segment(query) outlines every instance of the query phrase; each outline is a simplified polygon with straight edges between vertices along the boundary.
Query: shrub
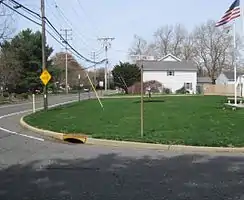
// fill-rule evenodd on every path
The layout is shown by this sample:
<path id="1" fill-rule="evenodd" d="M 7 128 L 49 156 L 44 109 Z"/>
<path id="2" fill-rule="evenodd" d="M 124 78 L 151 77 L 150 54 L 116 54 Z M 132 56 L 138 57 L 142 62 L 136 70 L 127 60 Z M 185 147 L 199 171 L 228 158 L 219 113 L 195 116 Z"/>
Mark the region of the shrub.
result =
<path id="1" fill-rule="evenodd" d="M 183 94 L 187 93 L 187 91 L 184 86 L 183 87 L 177 90 L 176 89 L 176 94 Z"/>
<path id="2" fill-rule="evenodd" d="M 159 82 L 155 80 L 151 80 L 151 81 L 144 82 L 144 89 L 147 89 L 149 86 L 151 88 L 151 92 L 154 93 L 159 93 L 162 87 L 162 83 Z"/>
<path id="3" fill-rule="evenodd" d="M 163 92 L 161 93 L 167 94 L 171 94 L 172 93 L 171 89 L 167 88 L 163 88 Z"/>
<path id="4" fill-rule="evenodd" d="M 28 97 L 28 93 L 22 93 L 17 96 L 21 99 L 28 99 L 29 95 Z"/>
<path id="5" fill-rule="evenodd" d="M 9 97 L 9 93 L 7 92 L 3 92 L 3 97 L 8 98 Z"/>

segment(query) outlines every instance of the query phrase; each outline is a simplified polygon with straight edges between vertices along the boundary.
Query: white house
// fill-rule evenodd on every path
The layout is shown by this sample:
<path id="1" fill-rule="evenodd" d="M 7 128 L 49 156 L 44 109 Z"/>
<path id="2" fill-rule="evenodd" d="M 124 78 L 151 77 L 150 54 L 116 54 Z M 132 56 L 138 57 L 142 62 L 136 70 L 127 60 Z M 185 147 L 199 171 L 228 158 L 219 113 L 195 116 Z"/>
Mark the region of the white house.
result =
<path id="1" fill-rule="evenodd" d="M 143 63 L 143 80 L 144 82 L 154 80 L 161 82 L 164 88 L 169 88 L 175 94 L 176 90 L 181 89 L 183 86 L 192 93 L 196 93 L 197 79 L 197 68 L 193 63 L 185 61 L 183 61 L 176 57 L 170 54 L 169 54 L 164 57 L 158 60 L 144 60 Z"/>
<path id="2" fill-rule="evenodd" d="M 222 71 L 218 77 L 217 76 L 216 83 L 218 85 L 233 85 L 235 84 L 234 77 L 234 72 L 232 71 L 223 71 L 223 73 Z M 236 83 L 237 91 L 240 95 L 241 96 L 243 97 L 244 95 L 244 73 L 240 72 L 237 72 L 236 77 L 237 78 Z"/>
<path id="3" fill-rule="evenodd" d="M 222 84 L 227 85 L 236 83 L 234 81 L 234 72 L 232 71 L 224 71 L 220 73 L 216 80 L 216 84 Z M 241 82 L 241 78 L 244 74 L 244 73 L 237 72 L 236 77 L 237 75 L 237 83 L 240 83 Z"/>

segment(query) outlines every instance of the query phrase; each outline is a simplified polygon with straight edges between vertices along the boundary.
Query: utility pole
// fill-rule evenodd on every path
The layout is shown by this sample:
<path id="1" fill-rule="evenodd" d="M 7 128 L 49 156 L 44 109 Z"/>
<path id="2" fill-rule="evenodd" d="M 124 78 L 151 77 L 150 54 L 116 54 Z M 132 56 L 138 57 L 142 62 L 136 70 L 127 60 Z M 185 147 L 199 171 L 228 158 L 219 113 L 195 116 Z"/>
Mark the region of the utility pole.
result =
<path id="1" fill-rule="evenodd" d="M 68 47 L 67 45 L 68 41 L 72 39 L 71 36 L 73 34 L 69 33 L 70 31 L 71 33 L 72 29 L 62 29 L 60 30 L 64 32 L 63 36 L 64 34 L 64 39 L 66 40 L 62 42 L 65 43 L 65 89 L 67 95 L 68 93 Z"/>
<path id="2" fill-rule="evenodd" d="M 45 4 L 44 0 L 41 0 L 41 9 L 42 25 L 42 70 L 44 71 L 46 68 L 46 54 L 45 50 L 46 44 L 46 38 L 45 31 L 46 33 L 45 26 Z M 48 104 L 47 89 L 46 84 L 43 88 L 44 102 L 44 110 L 47 110 L 48 108 Z"/>
<path id="3" fill-rule="evenodd" d="M 112 41 L 116 38 L 112 37 L 100 37 L 102 38 L 98 38 L 98 40 L 103 42 L 103 45 L 105 49 L 105 56 L 106 60 L 105 67 L 104 77 L 105 81 L 104 86 L 105 84 L 105 92 L 107 91 L 108 83 L 108 79 L 107 77 L 108 73 L 107 69 L 108 71 L 107 67 L 108 69 L 108 47 L 111 47 L 111 45 L 110 41 Z"/>
<path id="4" fill-rule="evenodd" d="M 94 60 L 94 85 L 96 85 L 96 63 L 95 65 L 96 59 L 96 53 L 94 50 L 92 53 L 91 51 L 92 57 L 93 62 Z"/>

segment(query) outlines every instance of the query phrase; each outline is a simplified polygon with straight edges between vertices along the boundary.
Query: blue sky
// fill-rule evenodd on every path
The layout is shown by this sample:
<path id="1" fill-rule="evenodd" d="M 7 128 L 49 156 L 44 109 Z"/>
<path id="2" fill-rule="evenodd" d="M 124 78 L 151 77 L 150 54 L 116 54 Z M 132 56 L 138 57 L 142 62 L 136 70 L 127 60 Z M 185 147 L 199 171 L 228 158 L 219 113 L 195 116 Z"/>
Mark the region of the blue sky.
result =
<path id="1" fill-rule="evenodd" d="M 160 27 L 168 24 L 173 25 L 177 23 L 183 24 L 188 30 L 192 30 L 197 25 L 201 24 L 209 19 L 218 20 L 224 13 L 234 0 L 214 0 L 210 1 L 202 0 L 178 0 L 174 1 L 162 0 L 46 0 L 46 15 L 58 30 L 61 28 L 73 28 L 71 43 L 80 53 L 89 58 L 91 57 L 91 51 L 101 52 L 102 44 L 95 38 L 107 36 L 115 38 L 108 53 L 111 65 L 127 60 L 128 50 L 133 41 L 133 35 L 137 34 L 150 41 L 154 32 Z M 36 30 L 41 28 L 21 17 L 16 20 L 17 31 L 28 27 Z M 40 0 L 20 0 L 18 1 L 35 11 L 40 13 Z M 55 52 L 61 51 L 61 46 L 48 35 L 47 41 L 55 50 Z M 60 10 L 64 13 L 65 17 L 70 21 L 68 24 L 62 16 Z M 104 52 L 98 56 L 98 60 L 104 58 Z M 89 63 L 78 60 L 85 66 L 89 66 Z M 72 26 L 69 25 L 71 21 Z"/>

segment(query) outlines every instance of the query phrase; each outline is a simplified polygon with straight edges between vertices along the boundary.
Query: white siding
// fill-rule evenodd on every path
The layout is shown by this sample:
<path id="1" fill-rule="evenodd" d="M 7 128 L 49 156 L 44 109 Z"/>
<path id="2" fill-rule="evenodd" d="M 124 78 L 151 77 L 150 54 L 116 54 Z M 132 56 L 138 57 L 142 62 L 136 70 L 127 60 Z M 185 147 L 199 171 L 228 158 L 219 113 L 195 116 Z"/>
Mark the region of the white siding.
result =
<path id="1" fill-rule="evenodd" d="M 227 79 L 227 77 L 223 74 L 221 73 L 216 80 L 216 84 L 220 84 L 229 85 L 236 83 L 234 82 L 236 81 Z M 241 76 L 240 76 L 238 77 L 237 78 L 237 83 L 241 82 Z"/>
<path id="2" fill-rule="evenodd" d="M 222 73 L 217 77 L 216 82 L 216 84 L 225 84 L 223 85 L 230 84 L 227 82 L 229 82 L 226 76 Z"/>
<path id="3" fill-rule="evenodd" d="M 167 71 L 144 71 L 143 76 L 143 80 L 144 82 L 152 80 L 155 80 L 162 83 L 164 87 L 168 88 L 172 90 L 172 92 L 174 92 L 184 86 L 184 83 L 192 83 L 192 88 L 194 93 L 196 93 L 197 76 L 197 72 L 181 71 L 176 71 L 174 72 L 174 76 L 167 76 Z"/>

